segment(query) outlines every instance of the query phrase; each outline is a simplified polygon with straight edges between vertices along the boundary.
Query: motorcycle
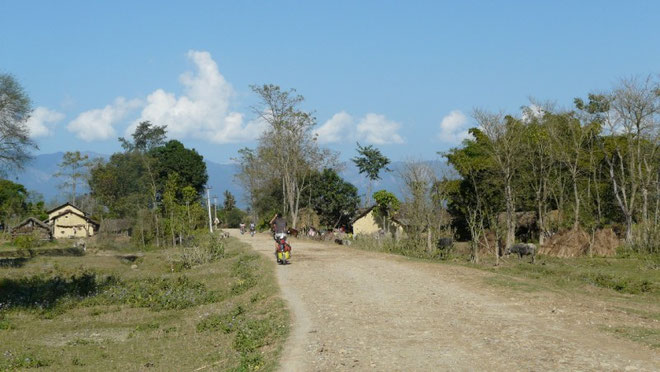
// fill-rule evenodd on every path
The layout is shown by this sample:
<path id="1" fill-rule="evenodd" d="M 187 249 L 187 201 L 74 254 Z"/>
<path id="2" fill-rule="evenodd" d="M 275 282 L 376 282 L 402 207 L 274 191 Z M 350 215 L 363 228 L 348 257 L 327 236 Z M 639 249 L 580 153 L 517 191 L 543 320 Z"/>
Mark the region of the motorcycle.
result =
<path id="1" fill-rule="evenodd" d="M 254 237 L 256 232 L 255 230 L 256 230 L 255 228 L 251 228 L 250 231 L 251 238 L 252 237 Z"/>
<path id="2" fill-rule="evenodd" d="M 275 238 L 276 242 L 276 252 L 275 252 L 277 263 L 283 265 L 290 264 L 289 260 L 291 255 L 291 247 L 286 240 L 286 234 L 276 234 Z"/>

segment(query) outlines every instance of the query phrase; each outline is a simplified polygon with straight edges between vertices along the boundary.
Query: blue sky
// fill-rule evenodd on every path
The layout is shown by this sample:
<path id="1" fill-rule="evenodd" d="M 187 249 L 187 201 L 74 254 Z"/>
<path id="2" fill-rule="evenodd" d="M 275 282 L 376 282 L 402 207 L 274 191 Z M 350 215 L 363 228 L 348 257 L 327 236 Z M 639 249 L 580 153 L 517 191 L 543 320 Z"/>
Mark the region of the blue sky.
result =
<path id="1" fill-rule="evenodd" d="M 89 150 L 108 154 L 120 149 L 116 137 L 125 135 L 136 121 L 147 119 L 170 126 L 170 135 L 199 150 L 207 159 L 227 163 L 239 147 L 252 146 L 262 127 L 249 108 L 257 102 L 249 84 L 272 83 L 295 89 L 306 97 L 304 108 L 315 111 L 323 145 L 340 151 L 344 160 L 354 155 L 355 141 L 375 145 L 394 160 L 436 158 L 436 153 L 457 145 L 473 122 L 469 115 L 474 106 L 517 114 L 530 96 L 569 107 L 574 97 L 608 88 L 620 77 L 660 73 L 660 1 L 428 1 L 189 1 L 176 3 L 161 1 L 0 1 L 0 71 L 15 75 L 32 99 L 35 110 L 30 126 L 42 153 L 72 150 Z"/>

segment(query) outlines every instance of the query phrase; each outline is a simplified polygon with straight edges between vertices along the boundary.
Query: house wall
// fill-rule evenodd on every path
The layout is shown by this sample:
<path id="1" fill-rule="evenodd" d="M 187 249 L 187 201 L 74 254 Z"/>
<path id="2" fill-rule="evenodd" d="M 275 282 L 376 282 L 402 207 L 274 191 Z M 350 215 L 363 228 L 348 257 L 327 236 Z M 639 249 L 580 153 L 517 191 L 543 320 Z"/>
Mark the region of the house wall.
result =
<path id="1" fill-rule="evenodd" d="M 56 210 L 55 210 L 49 214 L 49 219 L 52 219 L 58 215 L 63 213 L 67 211 L 72 211 L 79 214 L 84 214 L 82 211 L 69 205 L 65 205 L 65 206 Z"/>
<path id="2" fill-rule="evenodd" d="M 356 235 L 360 234 L 369 235 L 376 233 L 382 228 L 381 224 L 377 222 L 372 210 L 367 214 L 361 218 L 355 221 L 353 225 L 353 234 Z M 390 226 L 390 232 L 400 237 L 403 232 L 402 228 L 397 222 L 392 222 Z"/>
<path id="3" fill-rule="evenodd" d="M 353 225 L 353 235 L 363 234 L 368 235 L 378 232 L 380 228 L 375 219 L 373 214 L 373 210 L 361 218 L 355 221 Z"/>
<path id="4" fill-rule="evenodd" d="M 83 218 L 72 213 L 69 213 L 58 217 L 53 222 L 53 234 L 55 239 L 66 238 L 74 238 L 91 236 L 95 234 L 94 226 Z"/>

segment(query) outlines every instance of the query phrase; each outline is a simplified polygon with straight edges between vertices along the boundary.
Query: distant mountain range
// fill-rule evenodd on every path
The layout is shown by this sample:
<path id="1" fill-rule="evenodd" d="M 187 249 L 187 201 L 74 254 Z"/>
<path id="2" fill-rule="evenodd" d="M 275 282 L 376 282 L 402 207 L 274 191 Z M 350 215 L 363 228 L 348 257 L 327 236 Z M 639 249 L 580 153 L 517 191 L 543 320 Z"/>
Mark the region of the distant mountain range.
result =
<path id="1" fill-rule="evenodd" d="M 30 191 L 40 193 L 48 204 L 55 204 L 66 200 L 66 196 L 58 186 L 61 180 L 54 176 L 63 157 L 63 152 L 37 155 L 34 160 L 27 165 L 24 171 L 11 177 L 12 181 L 22 184 Z M 244 193 L 240 185 L 236 184 L 234 176 L 237 172 L 237 166 L 233 164 L 222 164 L 206 161 L 212 196 L 217 196 L 218 202 L 222 204 L 224 191 L 229 190 L 235 197 L 239 207 L 245 207 Z M 385 189 L 400 197 L 402 193 L 402 186 L 400 182 L 400 173 L 406 162 L 392 162 L 389 167 L 393 171 L 381 173 L 382 179 L 374 183 L 372 192 L 378 190 Z M 339 173 L 343 178 L 357 187 L 360 194 L 364 195 L 368 188 L 368 180 L 358 170 L 351 161 L 344 163 L 344 169 Z M 448 169 L 447 165 L 439 160 L 426 162 L 441 174 Z M 108 159 L 109 155 L 87 152 L 82 152 L 92 158 L 99 158 Z M 81 193 L 89 191 L 82 187 Z"/>

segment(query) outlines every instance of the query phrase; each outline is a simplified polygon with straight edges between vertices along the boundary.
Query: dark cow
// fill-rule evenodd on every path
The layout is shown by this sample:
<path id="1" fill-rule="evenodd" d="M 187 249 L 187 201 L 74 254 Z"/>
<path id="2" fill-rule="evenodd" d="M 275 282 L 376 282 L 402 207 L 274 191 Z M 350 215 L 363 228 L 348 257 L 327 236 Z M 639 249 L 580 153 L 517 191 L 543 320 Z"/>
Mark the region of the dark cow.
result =
<path id="1" fill-rule="evenodd" d="M 519 255 L 520 260 L 524 256 L 531 255 L 531 263 L 535 263 L 536 246 L 531 243 L 520 243 L 516 244 L 507 249 L 506 254 L 508 255 L 513 253 Z"/>
<path id="2" fill-rule="evenodd" d="M 446 238 L 442 238 L 438 239 L 437 244 L 437 248 L 441 250 L 447 250 L 452 248 L 453 244 L 453 239 L 450 237 L 444 237 Z"/>

